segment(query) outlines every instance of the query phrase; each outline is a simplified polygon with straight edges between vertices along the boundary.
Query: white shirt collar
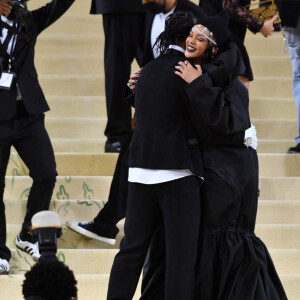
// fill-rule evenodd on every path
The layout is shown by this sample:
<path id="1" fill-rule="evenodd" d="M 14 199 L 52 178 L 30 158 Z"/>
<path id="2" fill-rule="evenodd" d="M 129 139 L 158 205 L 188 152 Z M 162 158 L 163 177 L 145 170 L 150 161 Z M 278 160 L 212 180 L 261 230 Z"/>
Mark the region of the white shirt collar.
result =
<path id="1" fill-rule="evenodd" d="M 13 26 L 14 22 L 9 20 L 4 16 L 1 15 L 1 20 L 11 26 Z"/>
<path id="2" fill-rule="evenodd" d="M 184 55 L 185 53 L 185 49 L 182 48 L 182 47 L 175 45 L 169 45 L 168 49 L 174 49 L 179 51 L 183 53 Z"/>
<path id="3" fill-rule="evenodd" d="M 153 47 L 159 35 L 164 31 L 165 27 L 165 21 L 167 17 L 173 13 L 176 7 L 176 5 L 171 11 L 165 14 L 164 13 L 160 13 L 155 15 L 153 20 L 151 32 L 151 46 Z M 160 53 L 159 50 L 155 49 L 153 49 L 153 53 L 154 58 L 158 57 Z"/>

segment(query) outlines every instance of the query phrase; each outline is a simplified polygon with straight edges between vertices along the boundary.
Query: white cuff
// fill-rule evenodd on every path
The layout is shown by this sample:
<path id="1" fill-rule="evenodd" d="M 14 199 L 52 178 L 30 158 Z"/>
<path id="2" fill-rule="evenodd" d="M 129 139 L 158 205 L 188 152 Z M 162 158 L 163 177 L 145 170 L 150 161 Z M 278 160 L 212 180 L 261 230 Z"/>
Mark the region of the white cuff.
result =
<path id="1" fill-rule="evenodd" d="M 244 142 L 245 146 L 250 147 L 251 147 L 256 150 L 257 148 L 258 142 L 256 132 L 255 126 L 251 123 L 251 127 L 246 130 L 245 133 Z"/>

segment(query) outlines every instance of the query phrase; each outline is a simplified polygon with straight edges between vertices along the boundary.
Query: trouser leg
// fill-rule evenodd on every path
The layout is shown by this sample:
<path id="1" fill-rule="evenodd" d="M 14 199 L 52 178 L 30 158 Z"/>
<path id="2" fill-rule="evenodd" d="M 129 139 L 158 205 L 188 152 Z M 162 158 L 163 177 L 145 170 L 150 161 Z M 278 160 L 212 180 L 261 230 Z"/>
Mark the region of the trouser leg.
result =
<path id="1" fill-rule="evenodd" d="M 38 212 L 45 210 L 48 210 L 56 180 L 57 173 L 56 170 L 56 166 L 53 149 L 48 135 L 44 125 L 44 114 L 39 114 L 41 115 L 29 116 L 15 121 L 17 133 L 17 137 L 14 142 L 14 146 L 21 158 L 29 169 L 29 176 L 33 179 L 33 183 L 29 195 L 26 209 L 26 213 L 22 227 L 22 232 L 25 233 L 30 225 L 32 216 Z"/>
<path id="2" fill-rule="evenodd" d="M 127 210 L 125 225 L 124 229 L 125 235 L 121 242 L 119 253 L 115 257 L 110 276 L 107 300 L 130 300 L 133 298 L 140 275 L 150 242 L 158 220 L 160 216 L 159 212 L 160 210 L 157 202 L 153 196 L 152 191 L 153 187 L 142 184 L 133 183 L 129 183 Z"/>
<path id="3" fill-rule="evenodd" d="M 10 145 L 7 144 L 7 139 L 3 137 L 1 133 L 0 134 L 0 258 L 5 259 L 9 261 L 11 257 L 11 255 L 10 251 L 6 245 L 6 225 L 5 206 L 3 197 L 5 185 L 5 176 L 10 153 Z M 0 124 L 0 131 L 4 129 L 3 128 Z"/>
<path id="4" fill-rule="evenodd" d="M 123 161 L 124 157 L 128 150 L 132 135 L 130 135 L 126 140 L 122 148 L 117 161 L 116 167 L 110 189 L 108 200 L 104 207 L 99 213 L 94 220 L 96 222 L 102 222 L 108 224 L 116 225 L 121 219 L 125 218 L 126 213 L 128 190 L 128 166 Z"/>
<path id="5" fill-rule="evenodd" d="M 195 176 L 189 176 L 184 178 L 172 181 L 164 184 L 163 196 L 160 201 L 162 210 L 165 229 L 166 249 L 166 268 L 165 291 L 165 300 L 194 300 L 195 270 L 197 251 L 197 246 L 200 218 L 200 179 Z"/>
<path id="6" fill-rule="evenodd" d="M 105 51 L 104 55 L 105 75 L 105 83 L 107 114 L 107 123 L 105 133 L 110 142 L 120 141 L 123 142 L 123 138 L 130 134 L 131 130 L 131 107 L 122 101 L 123 91 L 129 78 L 131 69 L 131 64 L 136 56 L 137 50 L 141 42 L 144 38 L 143 34 L 143 14 L 103 14 L 103 24 L 105 36 Z"/>
<path id="7" fill-rule="evenodd" d="M 165 279 L 166 259 L 165 236 L 165 229 L 163 224 L 161 224 L 155 233 L 151 241 L 145 261 L 143 268 L 143 273 L 141 291 L 141 296 L 140 300 L 165 299 Z"/>
<path id="8" fill-rule="evenodd" d="M 293 76 L 293 90 L 294 98 L 296 105 L 297 109 L 298 125 L 298 133 L 295 139 L 297 144 L 300 143 L 300 22 L 299 20 L 297 28 L 293 29 L 289 28 L 288 30 L 288 34 L 287 39 L 292 66 Z"/>

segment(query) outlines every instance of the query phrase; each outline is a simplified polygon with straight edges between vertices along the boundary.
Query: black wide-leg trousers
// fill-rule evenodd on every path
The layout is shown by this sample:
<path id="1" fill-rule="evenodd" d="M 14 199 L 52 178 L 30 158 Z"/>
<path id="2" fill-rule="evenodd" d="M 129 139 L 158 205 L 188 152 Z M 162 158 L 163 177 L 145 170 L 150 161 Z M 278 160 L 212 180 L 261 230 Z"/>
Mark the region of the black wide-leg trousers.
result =
<path id="1" fill-rule="evenodd" d="M 28 198 L 26 213 L 21 232 L 26 234 L 28 228 L 31 224 L 31 219 L 34 214 L 40 211 L 48 209 L 55 184 L 57 174 L 54 154 L 52 146 L 44 124 L 44 114 L 39 114 L 31 116 L 27 115 L 22 117 L 7 121 L 0 122 L 0 257 L 9 260 L 11 256 L 10 250 L 6 246 L 6 227 L 5 208 L 3 196 L 4 192 L 6 171 L 10 155 L 11 146 L 14 146 L 19 155 L 29 169 L 29 176 L 34 180 Z"/>
<path id="2" fill-rule="evenodd" d="M 130 75 L 132 62 L 136 57 L 137 63 L 141 66 L 145 36 L 144 31 L 144 14 L 114 14 L 103 14 L 103 24 L 105 36 L 105 49 L 104 54 L 105 76 L 105 84 L 107 115 L 107 123 L 105 133 L 110 142 L 121 141 L 131 133 L 131 107 L 122 100 L 123 96 L 123 92 Z"/>
<path id="3" fill-rule="evenodd" d="M 130 300 L 133 298 L 151 240 L 159 224 L 164 223 L 166 242 L 166 263 L 165 300 L 193 300 L 195 277 L 195 268 L 200 217 L 200 179 L 195 176 L 189 176 L 180 179 L 158 184 L 148 185 L 136 183 L 129 183 L 128 199 L 125 226 L 124 229 L 125 235 L 121 242 L 119 253 L 116 256 L 112 267 L 109 284 L 107 300 Z"/>

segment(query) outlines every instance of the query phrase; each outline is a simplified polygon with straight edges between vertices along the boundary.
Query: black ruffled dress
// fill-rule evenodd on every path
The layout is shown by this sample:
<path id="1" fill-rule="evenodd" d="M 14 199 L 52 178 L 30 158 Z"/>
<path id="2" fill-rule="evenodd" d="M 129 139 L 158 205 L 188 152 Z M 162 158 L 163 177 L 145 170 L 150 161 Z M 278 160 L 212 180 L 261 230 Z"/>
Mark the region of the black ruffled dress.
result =
<path id="1" fill-rule="evenodd" d="M 286 295 L 266 246 L 254 233 L 258 201 L 258 158 L 255 150 L 234 142 L 234 139 L 217 143 L 216 140 L 221 137 L 214 136 L 208 144 L 203 140 L 202 147 L 204 170 L 204 182 L 201 189 L 201 223 L 199 232 L 198 259 L 195 270 L 195 300 L 287 300 Z M 213 69 L 209 64 L 203 67 L 212 79 L 213 86 L 221 87 L 224 91 L 224 96 L 227 101 L 226 105 L 230 105 L 232 110 L 239 107 L 239 111 L 244 110 L 245 119 L 249 119 L 248 112 L 248 92 L 244 86 L 244 93 L 236 79 L 241 69 L 237 67 L 241 59 L 235 43 L 230 43 L 229 48 L 214 59 L 215 64 Z M 164 236 L 164 230 L 161 226 L 152 241 L 144 268 L 141 300 L 164 300 L 165 255 Z M 187 93 L 189 98 L 193 97 L 197 98 L 204 91 L 195 83 L 187 84 Z M 205 140 L 209 140 L 208 129 L 203 131 Z M 206 105 L 208 98 L 198 100 Z M 234 121 L 231 127 L 237 126 Z M 242 131 L 242 141 L 244 136 Z"/>

